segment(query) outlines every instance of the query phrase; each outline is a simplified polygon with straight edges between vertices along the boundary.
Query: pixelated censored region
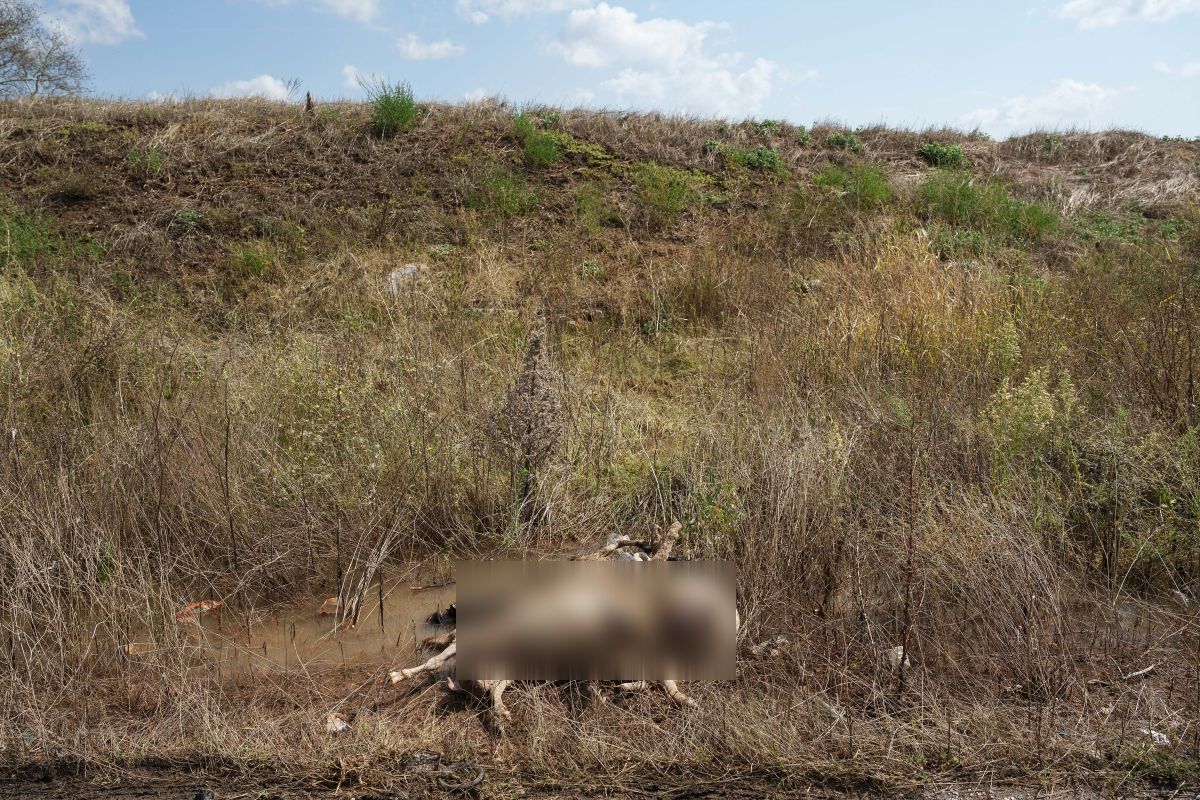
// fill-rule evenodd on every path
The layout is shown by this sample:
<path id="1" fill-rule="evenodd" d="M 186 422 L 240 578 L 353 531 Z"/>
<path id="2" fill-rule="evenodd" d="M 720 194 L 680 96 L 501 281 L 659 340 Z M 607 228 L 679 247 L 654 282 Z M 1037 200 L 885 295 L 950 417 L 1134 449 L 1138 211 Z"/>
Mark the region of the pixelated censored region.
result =
<path id="1" fill-rule="evenodd" d="M 734 678 L 736 625 L 733 566 L 714 562 L 666 562 L 458 561 L 457 676 L 467 680 L 535 679 L 540 680 L 721 680 Z"/>

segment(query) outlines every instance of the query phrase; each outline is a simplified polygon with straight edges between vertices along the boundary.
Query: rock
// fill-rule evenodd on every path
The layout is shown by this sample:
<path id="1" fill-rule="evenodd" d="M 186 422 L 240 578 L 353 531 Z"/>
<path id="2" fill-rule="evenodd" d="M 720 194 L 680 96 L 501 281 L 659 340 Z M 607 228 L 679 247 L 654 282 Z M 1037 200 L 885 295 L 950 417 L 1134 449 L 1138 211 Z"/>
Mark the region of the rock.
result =
<path id="1" fill-rule="evenodd" d="M 908 654 L 903 646 L 897 646 L 886 651 L 886 655 L 887 661 L 892 671 L 898 671 L 902 665 L 905 670 L 911 667 L 911 662 Z"/>
<path id="2" fill-rule="evenodd" d="M 1156 746 L 1163 747 L 1170 747 L 1170 739 L 1165 733 L 1152 729 L 1141 729 L 1141 733 L 1147 736 Z"/>
<path id="3" fill-rule="evenodd" d="M 386 287 L 388 292 L 393 295 L 398 295 L 408 286 L 416 282 L 427 269 L 427 265 L 414 263 L 407 263 L 390 271 L 386 279 Z"/>

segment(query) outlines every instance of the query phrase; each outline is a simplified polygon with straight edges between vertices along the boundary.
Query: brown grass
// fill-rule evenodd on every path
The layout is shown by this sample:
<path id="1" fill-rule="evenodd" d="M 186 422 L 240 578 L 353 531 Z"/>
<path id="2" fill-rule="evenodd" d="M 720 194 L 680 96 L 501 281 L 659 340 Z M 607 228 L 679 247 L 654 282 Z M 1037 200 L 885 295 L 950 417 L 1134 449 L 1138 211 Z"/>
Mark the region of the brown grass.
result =
<path id="1" fill-rule="evenodd" d="M 11 763 L 76 764 L 105 779 L 145 765 L 187 765 L 300 786 L 430 789 L 403 759 L 423 748 L 485 764 L 489 792 L 577 793 L 715 786 L 917 789 L 943 783 L 1194 781 L 1200 722 L 1200 499 L 1198 145 L 1125 132 L 1036 134 L 1002 142 L 951 131 L 860 130 L 861 153 L 825 149 L 825 127 L 803 145 L 798 131 L 649 115 L 564 111 L 552 127 L 562 155 L 542 166 L 524 155 L 510 109 L 488 103 L 429 107 L 413 129 L 380 140 L 361 105 L 320 105 L 312 117 L 278 103 L 198 101 L 181 104 L 73 103 L 3 104 L 0 126 L 0 394 L 0 648 L 0 750 Z M 472 708 L 440 710 L 424 694 L 397 697 L 380 685 L 384 664 L 318 674 L 271 669 L 254 682 L 227 679 L 181 632 L 171 615 L 188 601 L 214 596 L 239 613 L 333 593 L 352 599 L 376 571 L 459 554 L 547 553 L 623 531 L 642 533 L 682 519 L 684 554 L 735 561 L 747 637 L 789 634 L 797 646 L 782 662 L 748 667 L 732 684 L 688 686 L 703 710 L 682 713 L 652 694 L 585 710 L 556 686 L 512 691 L 513 731 L 494 738 Z M 489 427 L 518 375 L 530 333 L 544 323 L 561 373 L 561 438 L 538 472 L 540 515 L 514 514 L 513 456 L 490 445 Z M 951 222 L 931 207 L 921 142 L 960 142 L 972 164 L 972 186 L 1004 182 L 982 213 Z M 883 166 L 891 195 L 869 209 L 811 178 L 828 163 Z M 704 149 L 708 138 L 732 147 L 776 146 L 783 172 L 746 170 Z M 349 735 L 328 737 L 322 719 L 334 707 L 353 717 Z M 147 659 L 124 659 L 120 646 L 150 636 L 159 646 Z M 1043 207 L 1054 225 L 1014 229 L 1008 219 Z M 886 652 L 904 644 L 911 666 L 894 670 Z M 390 274 L 410 261 L 427 267 L 398 283 Z M 1157 669 L 1142 681 L 1120 677 L 1152 663 Z M 1143 729 L 1165 732 L 1171 744 L 1156 747 Z"/>

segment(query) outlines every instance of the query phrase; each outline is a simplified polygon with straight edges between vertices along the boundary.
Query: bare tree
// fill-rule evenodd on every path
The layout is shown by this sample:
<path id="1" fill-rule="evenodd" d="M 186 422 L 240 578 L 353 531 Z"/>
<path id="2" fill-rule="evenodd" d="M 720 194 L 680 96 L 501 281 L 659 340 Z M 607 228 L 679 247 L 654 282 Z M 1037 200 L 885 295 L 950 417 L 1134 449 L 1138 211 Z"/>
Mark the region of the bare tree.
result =
<path id="1" fill-rule="evenodd" d="M 37 6 L 30 0 L 0 0 L 0 98 L 76 93 L 83 88 L 87 73 L 81 57 L 65 31 L 46 21 Z"/>

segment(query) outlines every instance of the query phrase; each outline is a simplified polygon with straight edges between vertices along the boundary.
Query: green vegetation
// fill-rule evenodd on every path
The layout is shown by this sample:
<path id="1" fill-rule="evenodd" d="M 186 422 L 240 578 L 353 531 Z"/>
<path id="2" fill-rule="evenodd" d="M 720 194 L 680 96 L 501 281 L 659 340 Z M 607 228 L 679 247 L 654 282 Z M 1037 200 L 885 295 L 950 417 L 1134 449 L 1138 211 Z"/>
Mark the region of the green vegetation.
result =
<path id="1" fill-rule="evenodd" d="M 1038 152 L 1040 157 L 1048 160 L 1057 158 L 1062 154 L 1065 148 L 1065 140 L 1060 136 L 1051 134 L 1042 137 L 1039 145 Z"/>
<path id="2" fill-rule="evenodd" d="M 377 82 L 364 85 L 371 107 L 371 127 L 378 136 L 389 136 L 412 127 L 420 113 L 411 87 L 407 82 L 390 83 L 381 79 Z"/>
<path id="3" fill-rule="evenodd" d="M 561 151 L 558 137 L 552 132 L 541 130 L 537 127 L 538 123 L 545 126 L 546 122 L 543 118 L 536 119 L 523 112 L 514 119 L 514 126 L 517 139 L 522 145 L 526 155 L 532 163 L 543 166 L 553 164 L 561 158 Z"/>
<path id="4" fill-rule="evenodd" d="M 763 138 L 769 138 L 779 135 L 783 129 L 783 122 L 779 120 L 769 119 L 750 121 L 751 130 L 756 137 Z"/>
<path id="5" fill-rule="evenodd" d="M 862 142 L 856 134 L 849 132 L 833 132 L 826 137 L 825 143 L 827 147 L 855 152 L 859 152 L 862 148 Z"/>
<path id="6" fill-rule="evenodd" d="M 848 169 L 829 162 L 814 177 L 814 184 L 820 188 L 833 191 L 848 205 L 858 209 L 868 209 L 878 207 L 891 199 L 892 193 L 887 173 L 878 165 L 870 164 L 857 165 Z"/>
<path id="7" fill-rule="evenodd" d="M 65 259 L 83 259 L 95 256 L 99 252 L 95 246 L 88 246 L 67 238 L 58 232 L 51 223 L 39 214 L 26 212 L 18 208 L 2 194 L 0 194 L 0 269 L 12 266 L 32 267 L 42 263 L 51 263 Z"/>
<path id="8" fill-rule="evenodd" d="M 467 196 L 467 207 L 492 211 L 504 216 L 517 216 L 527 214 L 538 208 L 538 195 L 525 178 L 506 170 L 497 168 L 486 173 L 476 189 Z"/>
<path id="9" fill-rule="evenodd" d="M 136 171 L 151 175 L 159 173 L 163 167 L 163 159 L 161 151 L 157 147 L 135 148 L 128 150 L 127 159 Z"/>
<path id="10" fill-rule="evenodd" d="M 652 226 L 668 225 L 675 221 L 682 213 L 698 206 L 704 199 L 704 188 L 711 182 L 707 175 L 696 172 L 684 171 L 653 163 L 640 163 L 631 170 L 631 176 L 637 191 L 639 202 L 648 213 Z"/>
<path id="11" fill-rule="evenodd" d="M 921 157 L 931 166 L 956 169 L 966 169 L 971 165 L 961 146 L 934 141 L 922 144 L 918 152 Z"/>
<path id="12" fill-rule="evenodd" d="M 729 148 L 725 151 L 730 162 L 735 165 L 754 170 L 782 174 L 784 170 L 779 152 L 775 147 L 760 146 L 752 149 Z"/>
<path id="13" fill-rule="evenodd" d="M 940 172 L 927 178 L 920 189 L 926 213 L 955 227 L 967 227 L 1003 236 L 1014 242 L 1030 242 L 1058 231 L 1058 219 L 1054 212 L 1040 203 L 1023 201 L 1011 196 L 1003 183 L 996 180 L 976 180 L 966 173 L 956 172 Z"/>

